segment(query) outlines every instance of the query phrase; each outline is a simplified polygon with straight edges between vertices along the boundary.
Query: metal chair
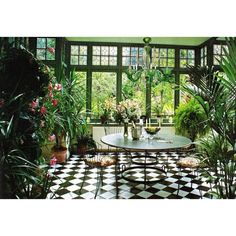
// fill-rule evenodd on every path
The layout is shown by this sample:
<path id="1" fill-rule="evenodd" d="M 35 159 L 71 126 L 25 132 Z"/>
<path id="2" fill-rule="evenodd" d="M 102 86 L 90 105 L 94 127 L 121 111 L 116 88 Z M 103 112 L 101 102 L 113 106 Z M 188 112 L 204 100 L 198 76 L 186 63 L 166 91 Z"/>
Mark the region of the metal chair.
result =
<path id="1" fill-rule="evenodd" d="M 115 170 L 115 174 L 116 194 L 116 198 L 118 198 L 118 177 L 117 173 L 118 173 L 117 169 L 117 165 L 118 161 L 116 156 L 106 155 L 99 152 L 99 147 L 101 148 L 100 144 L 94 142 L 94 144 L 86 153 L 83 159 L 83 160 L 85 164 L 85 168 L 84 175 L 80 190 L 80 194 L 82 189 L 89 169 L 96 168 L 97 170 L 97 181 L 96 190 L 94 198 L 96 198 L 101 185 L 103 184 L 103 170 L 108 167 L 113 166 L 114 166 Z"/>

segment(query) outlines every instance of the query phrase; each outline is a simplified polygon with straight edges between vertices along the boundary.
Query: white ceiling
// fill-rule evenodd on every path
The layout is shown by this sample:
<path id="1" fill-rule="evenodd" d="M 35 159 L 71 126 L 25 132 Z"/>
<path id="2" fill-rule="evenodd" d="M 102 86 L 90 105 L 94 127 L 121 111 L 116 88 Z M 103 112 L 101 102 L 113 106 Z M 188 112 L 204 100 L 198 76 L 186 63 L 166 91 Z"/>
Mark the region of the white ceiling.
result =
<path id="1" fill-rule="evenodd" d="M 156 44 L 161 44 L 178 45 L 197 46 L 209 39 L 211 37 L 152 37 L 152 39 L 151 43 Z M 67 40 L 72 41 L 81 41 L 81 42 L 85 41 L 94 42 L 109 42 L 128 43 L 143 43 L 143 37 L 67 37 Z"/>

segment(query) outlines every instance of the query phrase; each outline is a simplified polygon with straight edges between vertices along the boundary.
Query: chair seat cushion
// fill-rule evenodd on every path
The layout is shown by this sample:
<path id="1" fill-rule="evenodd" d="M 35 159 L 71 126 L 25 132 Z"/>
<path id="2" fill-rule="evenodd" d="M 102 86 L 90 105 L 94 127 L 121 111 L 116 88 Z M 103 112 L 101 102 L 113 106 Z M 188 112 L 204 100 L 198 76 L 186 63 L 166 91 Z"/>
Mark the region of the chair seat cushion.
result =
<path id="1" fill-rule="evenodd" d="M 177 163 L 178 166 L 184 168 L 198 168 L 200 166 L 200 162 L 197 158 L 191 157 L 187 157 L 180 159 Z"/>
<path id="2" fill-rule="evenodd" d="M 100 167 L 105 167 L 113 165 L 117 164 L 116 163 L 116 159 L 114 157 L 110 156 L 94 156 L 96 157 L 88 158 L 85 159 L 85 163 L 86 163 L 91 166 Z"/>

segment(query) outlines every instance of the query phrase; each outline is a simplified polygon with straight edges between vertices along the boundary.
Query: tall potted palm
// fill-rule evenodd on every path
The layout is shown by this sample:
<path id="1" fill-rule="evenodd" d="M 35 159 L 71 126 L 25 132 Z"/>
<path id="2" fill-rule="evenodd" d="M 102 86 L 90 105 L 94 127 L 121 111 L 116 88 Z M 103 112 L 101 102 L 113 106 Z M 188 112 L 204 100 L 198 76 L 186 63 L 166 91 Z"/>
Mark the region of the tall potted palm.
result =
<path id="1" fill-rule="evenodd" d="M 205 142 L 199 144 L 203 147 L 200 150 L 199 154 L 201 158 L 210 168 L 212 172 L 205 172 L 205 174 L 209 179 L 213 179 L 216 187 L 216 196 L 220 198 L 236 198 L 236 184 L 235 180 L 236 164 L 236 87 L 236 38 L 231 38 L 226 41 L 229 50 L 223 49 L 225 55 L 220 63 L 221 68 L 223 69 L 224 75 L 218 72 L 208 68 L 194 67 L 189 67 L 191 86 L 185 86 L 185 90 L 195 97 L 199 102 L 204 110 L 207 117 L 207 124 L 212 128 L 211 145 L 210 145 Z M 217 147 L 218 152 L 212 152 L 211 149 L 212 144 Z M 209 153 L 206 155 L 203 153 Z"/>

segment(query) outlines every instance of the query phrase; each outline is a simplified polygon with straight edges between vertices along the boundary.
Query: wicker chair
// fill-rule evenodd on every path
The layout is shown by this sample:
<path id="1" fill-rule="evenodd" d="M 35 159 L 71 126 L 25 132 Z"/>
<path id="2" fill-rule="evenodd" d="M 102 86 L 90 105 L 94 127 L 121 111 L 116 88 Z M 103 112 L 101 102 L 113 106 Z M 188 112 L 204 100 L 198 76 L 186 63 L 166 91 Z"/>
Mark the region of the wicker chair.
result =
<path id="1" fill-rule="evenodd" d="M 201 165 L 200 160 L 193 156 L 194 155 L 190 155 L 188 156 L 187 156 L 178 160 L 176 164 L 181 174 L 181 179 L 182 177 L 182 170 L 185 169 L 189 169 L 193 175 L 194 176 L 198 177 L 198 171 L 199 167 L 204 167 L 202 166 Z M 179 193 L 180 187 L 180 183 L 179 182 L 178 187 L 177 196 Z M 193 185 L 193 178 L 191 178 L 191 189 Z M 202 198 L 202 194 L 201 189 L 199 189 L 200 195 L 201 199 Z"/>
<path id="2" fill-rule="evenodd" d="M 85 164 L 85 168 L 83 180 L 80 190 L 80 193 L 82 189 L 89 169 L 96 168 L 97 170 L 97 181 L 96 190 L 94 198 L 96 198 L 99 190 L 101 186 L 103 183 L 103 170 L 108 167 L 113 166 L 114 166 L 115 170 L 115 174 L 116 194 L 116 198 L 118 198 L 118 177 L 117 173 L 118 173 L 117 169 L 117 165 L 118 161 L 117 160 L 117 156 L 106 155 L 99 152 L 100 147 L 101 149 L 101 144 L 95 143 L 95 145 L 89 149 L 83 159 L 83 160 Z"/>

